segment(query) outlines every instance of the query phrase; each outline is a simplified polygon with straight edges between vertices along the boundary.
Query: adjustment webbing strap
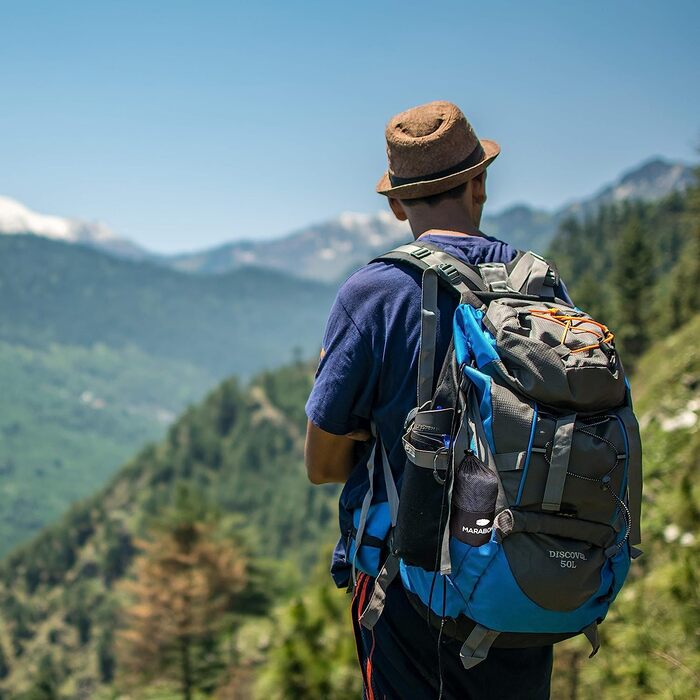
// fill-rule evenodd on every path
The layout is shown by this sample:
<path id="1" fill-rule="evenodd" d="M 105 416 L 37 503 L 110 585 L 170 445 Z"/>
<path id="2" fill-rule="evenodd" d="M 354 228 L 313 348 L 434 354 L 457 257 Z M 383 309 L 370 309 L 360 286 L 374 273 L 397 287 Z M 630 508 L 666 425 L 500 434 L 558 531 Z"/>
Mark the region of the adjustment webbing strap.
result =
<path id="1" fill-rule="evenodd" d="M 494 457 L 484 429 L 482 418 L 480 412 L 478 398 L 472 383 L 468 393 L 468 402 L 467 411 L 468 421 L 476 442 L 477 453 L 477 457 L 495 473 L 498 471 Z"/>
<path id="2" fill-rule="evenodd" d="M 396 526 L 399 503 L 399 497 L 396 485 L 386 451 L 383 442 L 380 441 L 380 446 L 383 469 L 383 473 L 387 495 L 387 500 L 389 507 L 391 524 L 392 528 Z"/>
<path id="3" fill-rule="evenodd" d="M 567 474 L 576 417 L 576 414 L 570 414 L 560 418 L 556 424 L 552 447 L 548 474 L 543 497 L 542 510 L 557 512 L 561 509 L 561 502 Z"/>
<path id="4" fill-rule="evenodd" d="M 500 633 L 497 631 L 486 628 L 477 623 L 462 646 L 460 652 L 460 657 L 462 664 L 465 669 L 470 669 L 485 660 L 493 643 Z"/>
<path id="5" fill-rule="evenodd" d="M 418 368 L 417 403 L 418 407 L 422 407 L 432 399 L 437 332 L 438 277 L 433 268 L 428 268 L 423 271 L 422 281 L 420 334 Z"/>
<path id="6" fill-rule="evenodd" d="M 574 438 L 574 424 L 576 420 L 576 413 L 571 413 L 567 416 L 562 416 L 557 422 L 554 432 L 554 436 L 552 444 L 552 452 L 549 462 L 549 470 L 542 500 L 542 510 L 557 512 L 561 507 L 561 500 L 566 482 L 566 477 L 569 467 L 569 457 L 571 453 L 571 444 Z"/>
<path id="7" fill-rule="evenodd" d="M 399 573 L 400 565 L 400 560 L 395 554 L 389 553 L 382 568 L 375 581 L 372 595 L 365 609 L 360 616 L 360 624 L 364 627 L 369 630 L 373 629 L 380 617 L 384 609 L 387 591 L 389 586 Z"/>
<path id="8" fill-rule="evenodd" d="M 448 253 L 438 248 L 428 247 L 431 252 L 425 259 L 438 268 L 446 273 L 443 277 L 450 282 L 449 272 L 450 268 L 454 268 L 459 274 L 463 280 L 462 285 L 455 284 L 453 285 L 462 292 L 462 286 L 466 285 L 467 289 L 477 291 L 481 291 L 485 290 L 484 282 L 478 272 L 469 266 Z"/>
<path id="9" fill-rule="evenodd" d="M 622 409 L 617 414 L 622 421 L 627 434 L 628 484 L 628 497 L 631 522 L 629 541 L 631 545 L 641 544 L 641 511 L 643 483 L 642 472 L 642 448 L 639 436 L 638 424 L 631 408 L 627 406 Z"/>
<path id="10" fill-rule="evenodd" d="M 597 623 L 593 622 L 583 630 L 583 634 L 584 634 L 591 645 L 592 650 L 589 656 L 590 659 L 597 653 L 600 647 L 600 640 Z"/>
<path id="11" fill-rule="evenodd" d="M 465 422 L 461 421 L 454 439 L 454 443 L 450 452 L 451 465 L 452 467 L 451 473 L 446 474 L 446 479 L 449 479 L 447 486 L 448 489 L 447 494 L 444 524 L 441 520 L 440 524 L 443 528 L 441 542 L 440 561 L 440 573 L 445 576 L 452 574 L 451 567 L 450 541 L 451 535 L 450 527 L 451 513 L 451 506 L 453 494 L 455 469 L 457 459 L 464 455 L 469 446 L 469 438 L 467 426 Z M 459 401 L 461 410 L 465 411 L 464 399 L 460 393 Z"/>
<path id="12" fill-rule="evenodd" d="M 352 571 L 353 585 L 356 581 L 356 567 L 355 562 L 362 543 L 370 507 L 372 503 L 374 492 L 374 483 L 375 457 L 377 445 L 379 443 L 382 462 L 383 472 L 387 495 L 387 501 L 389 506 L 392 529 L 396 525 L 399 505 L 399 498 L 396 485 L 385 448 L 377 432 L 375 423 L 371 422 L 371 427 L 374 443 L 367 463 L 369 487 L 363 499 L 357 528 L 355 536 L 355 550 L 352 561 Z"/>
<path id="13" fill-rule="evenodd" d="M 535 295 L 542 295 L 545 282 L 550 269 L 548 263 L 540 257 L 535 255 L 531 252 L 527 252 L 517 261 L 508 278 L 508 284 L 511 288 L 524 294 Z M 553 289 L 550 294 L 546 294 L 553 297 Z"/>
<path id="14" fill-rule="evenodd" d="M 357 528 L 355 538 L 355 550 L 351 564 L 351 569 L 353 584 L 354 586 L 356 582 L 356 560 L 363 538 L 368 515 L 374 492 L 374 463 L 377 443 L 378 439 L 374 423 L 371 423 L 372 434 L 374 435 L 374 443 L 367 462 L 369 487 L 363 499 Z"/>

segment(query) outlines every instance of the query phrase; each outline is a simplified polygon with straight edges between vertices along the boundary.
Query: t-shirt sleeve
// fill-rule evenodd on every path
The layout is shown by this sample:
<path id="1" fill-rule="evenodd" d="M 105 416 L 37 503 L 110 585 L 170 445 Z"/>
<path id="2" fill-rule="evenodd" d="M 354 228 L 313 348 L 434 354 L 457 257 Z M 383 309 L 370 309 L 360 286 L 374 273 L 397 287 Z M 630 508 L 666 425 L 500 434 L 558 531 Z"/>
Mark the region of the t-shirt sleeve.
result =
<path id="1" fill-rule="evenodd" d="M 329 433 L 343 435 L 361 428 L 369 428 L 371 411 L 379 374 L 379 362 L 375 361 L 372 349 L 371 331 L 361 320 L 351 316 L 344 301 L 347 293 L 341 288 L 331 310 L 324 335 L 322 355 L 316 374 L 313 388 L 306 405 L 306 414 L 315 425 Z"/>

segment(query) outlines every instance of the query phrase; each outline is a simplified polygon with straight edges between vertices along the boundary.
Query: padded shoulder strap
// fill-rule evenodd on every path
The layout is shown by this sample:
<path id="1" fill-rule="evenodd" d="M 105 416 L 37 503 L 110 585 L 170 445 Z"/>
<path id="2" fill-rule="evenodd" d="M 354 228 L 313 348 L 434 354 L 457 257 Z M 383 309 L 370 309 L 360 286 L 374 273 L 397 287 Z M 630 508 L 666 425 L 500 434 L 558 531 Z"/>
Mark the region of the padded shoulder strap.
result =
<path id="1" fill-rule="evenodd" d="M 420 409 L 432 399 L 436 348 L 438 297 L 438 280 L 442 281 L 450 291 L 459 295 L 460 301 L 480 308 L 482 303 L 473 292 L 485 290 L 482 279 L 476 270 L 433 245 L 420 245 L 416 243 L 410 243 L 398 247 L 374 259 L 405 262 L 422 271 L 421 286 L 421 310 L 417 394 L 417 405 Z"/>
<path id="2" fill-rule="evenodd" d="M 415 242 L 402 245 L 377 257 L 374 261 L 387 260 L 396 260 L 408 263 L 422 271 L 432 267 L 444 283 L 462 297 L 464 302 L 480 307 L 481 303 L 472 292 L 477 291 L 486 291 L 487 288 L 477 269 L 465 263 L 432 244 Z"/>
<path id="3" fill-rule="evenodd" d="M 438 284 L 438 278 L 434 268 L 428 267 L 423 271 L 421 287 L 421 310 L 418 366 L 417 405 L 420 409 L 431 399 L 433 391 L 434 367 L 437 338 Z"/>
<path id="4" fill-rule="evenodd" d="M 532 251 L 518 251 L 516 257 L 509 263 L 485 263 L 473 266 L 467 264 L 451 255 L 432 243 L 416 242 L 402 245 L 374 259 L 377 260 L 398 260 L 408 263 L 422 271 L 430 267 L 434 267 L 441 280 L 460 296 L 463 303 L 468 303 L 479 308 L 484 300 L 480 298 L 483 293 L 500 294 L 517 294 L 547 298 L 554 298 L 556 288 L 560 282 L 556 268 L 546 260 Z"/>

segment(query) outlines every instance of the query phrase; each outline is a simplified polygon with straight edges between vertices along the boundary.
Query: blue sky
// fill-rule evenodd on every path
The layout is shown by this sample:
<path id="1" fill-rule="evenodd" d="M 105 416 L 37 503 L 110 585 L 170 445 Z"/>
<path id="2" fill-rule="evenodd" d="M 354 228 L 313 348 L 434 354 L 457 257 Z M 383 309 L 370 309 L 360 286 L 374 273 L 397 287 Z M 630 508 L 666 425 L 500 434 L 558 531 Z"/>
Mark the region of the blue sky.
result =
<path id="1" fill-rule="evenodd" d="M 520 200 L 547 208 L 592 191 L 652 154 L 693 161 L 700 138 L 700 3 L 678 1 L 492 2 L 274 2 L 155 1 L 47 2 L 0 0 L 0 194 L 17 198 L 38 211 L 102 220 L 117 232 L 160 252 L 193 249 L 232 239 L 271 237 L 348 210 L 373 212 L 386 206 L 373 188 L 385 165 L 383 127 L 392 113 L 432 99 L 448 99 L 460 104 L 480 135 L 498 140 L 503 152 L 489 171 L 489 208 L 493 211 Z"/>

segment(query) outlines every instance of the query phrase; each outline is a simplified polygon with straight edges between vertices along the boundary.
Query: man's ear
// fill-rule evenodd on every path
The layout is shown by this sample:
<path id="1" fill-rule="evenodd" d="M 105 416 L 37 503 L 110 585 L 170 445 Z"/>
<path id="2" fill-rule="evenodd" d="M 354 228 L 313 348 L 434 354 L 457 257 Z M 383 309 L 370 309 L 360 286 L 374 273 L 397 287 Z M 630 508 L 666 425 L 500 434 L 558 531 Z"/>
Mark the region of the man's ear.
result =
<path id="1" fill-rule="evenodd" d="M 408 217 L 399 199 L 389 198 L 389 203 L 390 207 L 396 218 L 400 221 L 406 221 Z"/>
<path id="2" fill-rule="evenodd" d="M 478 206 L 483 206 L 487 199 L 486 190 L 486 172 L 485 170 L 477 176 L 473 178 L 471 182 L 472 192 L 472 201 Z"/>

